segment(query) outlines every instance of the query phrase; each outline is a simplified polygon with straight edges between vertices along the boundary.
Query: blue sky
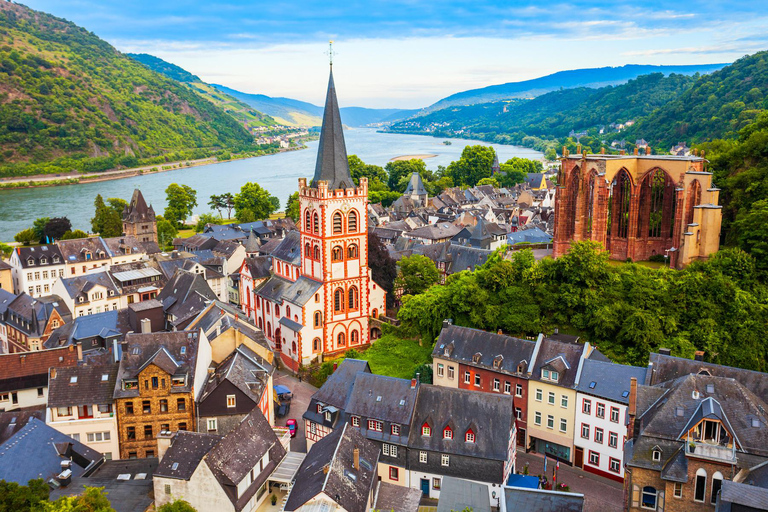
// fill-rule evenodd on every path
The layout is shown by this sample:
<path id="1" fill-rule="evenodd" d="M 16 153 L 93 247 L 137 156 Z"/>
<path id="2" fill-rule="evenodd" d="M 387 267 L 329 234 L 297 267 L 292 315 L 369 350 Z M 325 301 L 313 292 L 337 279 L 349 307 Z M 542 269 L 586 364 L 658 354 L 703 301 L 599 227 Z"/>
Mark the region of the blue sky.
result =
<path id="1" fill-rule="evenodd" d="M 454 92 L 488 85 L 528 79 L 566 69 L 639 64 L 683 64 L 727 62 L 768 47 L 768 17 L 761 2 L 686 2 L 573 1 L 569 2 L 437 1 L 398 0 L 382 1 L 277 1 L 185 0 L 21 0 L 29 6 L 68 19 L 96 33 L 122 51 L 151 53 L 181 66 L 209 82 L 219 83 L 247 92 L 290 97 L 322 104 L 327 67 L 327 40 L 336 40 L 334 72 L 341 106 L 395 107 L 420 108 Z"/>

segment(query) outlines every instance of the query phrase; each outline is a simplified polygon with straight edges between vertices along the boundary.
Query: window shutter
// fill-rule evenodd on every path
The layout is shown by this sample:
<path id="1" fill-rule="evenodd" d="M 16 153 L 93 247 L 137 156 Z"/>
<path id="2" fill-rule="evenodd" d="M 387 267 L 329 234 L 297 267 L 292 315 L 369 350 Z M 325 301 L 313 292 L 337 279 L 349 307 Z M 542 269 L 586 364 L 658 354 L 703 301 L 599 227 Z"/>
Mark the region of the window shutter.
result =
<path id="1" fill-rule="evenodd" d="M 657 510 L 660 512 L 664 512 L 665 498 L 665 492 L 663 491 L 659 491 L 658 494 L 657 506 Z"/>
<path id="2" fill-rule="evenodd" d="M 638 485 L 633 485 L 632 488 L 632 505 L 633 507 L 637 507 L 639 506 L 640 494 L 640 489 Z"/>

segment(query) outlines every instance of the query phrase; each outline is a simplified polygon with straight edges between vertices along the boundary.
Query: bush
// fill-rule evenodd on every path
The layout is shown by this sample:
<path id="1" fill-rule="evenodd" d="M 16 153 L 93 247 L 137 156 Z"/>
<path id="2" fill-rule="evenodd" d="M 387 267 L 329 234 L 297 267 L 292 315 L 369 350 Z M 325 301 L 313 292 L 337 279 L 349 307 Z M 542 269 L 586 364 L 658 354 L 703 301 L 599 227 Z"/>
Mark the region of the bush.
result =
<path id="1" fill-rule="evenodd" d="M 663 263 L 667 262 L 666 261 L 665 255 L 660 254 L 651 255 L 648 259 L 649 262 Z"/>
<path id="2" fill-rule="evenodd" d="M 39 239 L 36 234 L 34 230 L 29 228 L 18 233 L 14 236 L 14 240 L 25 245 L 30 245 L 31 243 L 39 241 Z"/>

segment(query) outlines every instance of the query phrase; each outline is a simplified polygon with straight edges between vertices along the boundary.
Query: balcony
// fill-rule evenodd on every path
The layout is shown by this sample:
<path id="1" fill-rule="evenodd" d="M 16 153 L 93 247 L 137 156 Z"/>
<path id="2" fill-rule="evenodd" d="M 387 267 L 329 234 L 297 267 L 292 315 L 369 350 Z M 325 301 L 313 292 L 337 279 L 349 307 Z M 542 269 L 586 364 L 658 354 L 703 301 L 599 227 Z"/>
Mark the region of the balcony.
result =
<path id="1" fill-rule="evenodd" d="M 685 441 L 686 455 L 698 458 L 707 459 L 720 462 L 736 463 L 736 453 L 735 444 L 731 443 L 731 446 L 720 445 L 697 441 Z"/>

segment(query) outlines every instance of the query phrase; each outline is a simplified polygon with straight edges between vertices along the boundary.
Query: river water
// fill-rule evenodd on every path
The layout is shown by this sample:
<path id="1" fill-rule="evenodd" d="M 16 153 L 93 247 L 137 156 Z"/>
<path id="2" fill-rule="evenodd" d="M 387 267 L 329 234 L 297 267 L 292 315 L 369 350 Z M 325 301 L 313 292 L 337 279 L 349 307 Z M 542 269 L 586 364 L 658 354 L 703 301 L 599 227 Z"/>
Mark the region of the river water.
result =
<path id="1" fill-rule="evenodd" d="M 318 141 L 308 142 L 308 149 L 164 172 L 116 180 L 55 187 L 4 190 L 0 191 L 0 241 L 12 241 L 14 234 L 28 227 L 39 217 L 69 217 L 74 229 L 90 230 L 90 220 L 94 213 L 93 201 L 98 193 L 105 198 L 120 197 L 129 200 L 135 187 L 139 189 L 158 214 L 162 214 L 165 207 L 165 188 L 171 183 L 187 184 L 197 191 L 198 205 L 195 209 L 195 215 L 211 211 L 207 204 L 210 194 L 237 193 L 244 182 L 255 181 L 279 198 L 283 207 L 289 195 L 297 190 L 299 177 L 311 178 L 314 172 Z M 458 159 L 465 146 L 475 144 L 490 145 L 484 142 L 461 139 L 444 139 L 415 135 L 380 133 L 373 129 L 352 129 L 344 131 L 348 154 L 356 154 L 366 163 L 383 166 L 392 158 L 403 155 L 434 154 L 439 156 L 426 159 L 427 167 L 434 170 L 439 165 L 447 166 L 451 162 Z M 536 159 L 541 158 L 541 153 L 527 148 L 505 145 L 493 145 L 501 162 L 515 156 Z M 452 145 L 443 145 L 442 140 L 450 140 Z"/>

